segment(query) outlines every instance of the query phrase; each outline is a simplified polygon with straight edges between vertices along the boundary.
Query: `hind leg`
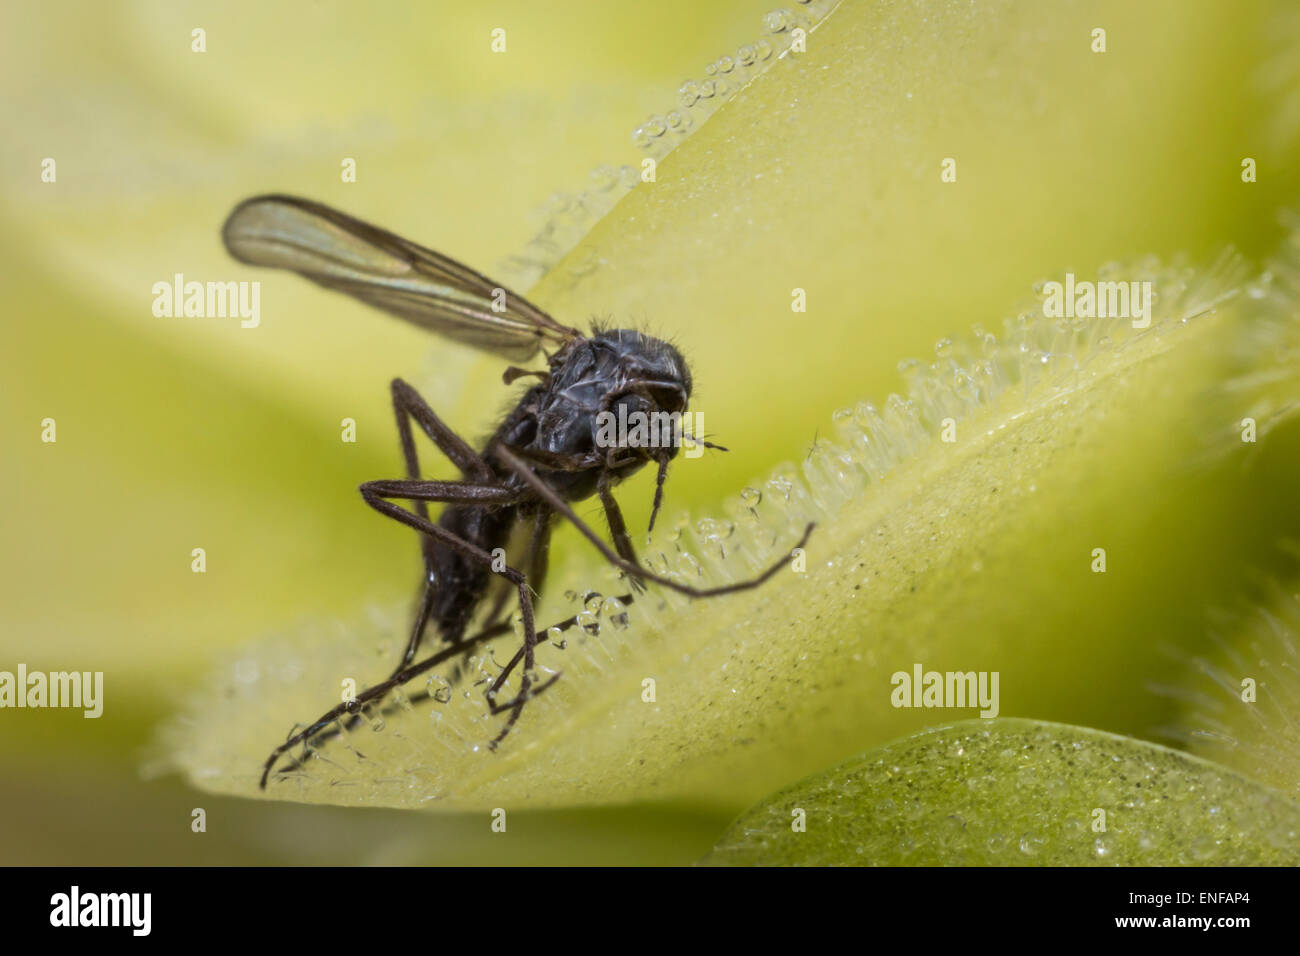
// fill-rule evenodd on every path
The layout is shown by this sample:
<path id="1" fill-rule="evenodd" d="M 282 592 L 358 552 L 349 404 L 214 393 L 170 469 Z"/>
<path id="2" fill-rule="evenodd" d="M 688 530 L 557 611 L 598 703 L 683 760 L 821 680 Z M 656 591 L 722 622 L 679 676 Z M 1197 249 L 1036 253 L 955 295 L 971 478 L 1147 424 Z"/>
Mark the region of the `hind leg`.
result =
<path id="1" fill-rule="evenodd" d="M 354 701 L 341 703 L 325 713 L 304 730 L 292 736 L 272 752 L 264 766 L 261 784 L 263 790 L 274 765 L 281 756 L 300 743 L 325 742 L 342 732 L 338 719 L 346 714 L 356 714 L 366 703 L 383 697 L 396 688 L 420 676 L 440 664 L 452 659 L 466 647 L 472 647 L 506 632 L 509 628 L 505 622 L 499 622 L 465 639 L 460 645 L 445 648 L 425 659 L 403 669 L 385 681 L 359 693 Z M 521 646 L 493 686 L 497 687 L 523 659 L 525 649 Z M 575 615 L 551 627 L 563 632 L 577 625 L 578 619 Z M 517 714 L 519 706 L 513 701 L 505 704 L 492 706 L 492 713 L 499 713 L 514 707 Z M 532 692 L 532 696 L 539 694 L 554 682 L 558 674 Z M 535 642 L 539 642 L 547 636 L 545 631 L 535 633 Z M 631 593 L 620 597 L 623 602 L 631 603 L 634 599 Z M 410 697 L 414 702 L 427 695 L 427 691 Z M 295 769 L 303 764 L 300 757 L 288 769 Z"/>
<path id="2" fill-rule="evenodd" d="M 435 445 L 460 471 L 464 477 L 480 484 L 491 484 L 494 480 L 493 473 L 484 460 L 440 418 L 412 386 L 399 378 L 390 383 L 391 393 L 408 480 L 417 482 L 422 476 L 411 423 L 416 422 Z M 393 674 L 398 673 L 414 659 L 428 624 L 436 582 L 433 567 L 433 539 L 421 535 L 421 547 L 424 569 L 421 594 L 405 651 Z M 415 499 L 415 513 L 427 521 L 429 517 L 427 501 L 436 499 Z"/>
<path id="3" fill-rule="evenodd" d="M 408 511 L 393 503 L 389 498 L 410 499 L 418 505 L 428 501 L 462 504 L 506 505 L 516 503 L 521 493 L 500 486 L 462 482 L 411 480 L 367 482 L 361 486 L 363 498 L 375 509 L 407 525 L 476 562 L 491 568 L 514 585 L 519 596 L 528 634 L 533 630 L 532 606 L 524 574 L 509 566 L 500 572 L 493 568 L 494 560 L 491 554 L 414 512 Z M 384 682 L 368 690 L 365 695 L 339 705 L 273 753 L 263 777 L 263 784 L 275 759 L 294 743 L 309 739 L 333 719 L 346 713 L 352 715 L 345 728 L 355 725 L 362 704 L 384 693 L 402 681 L 397 680 L 409 665 L 411 660 L 404 658 L 404 663 Z M 444 652 L 450 657 L 462 653 L 463 648 L 458 643 Z"/>

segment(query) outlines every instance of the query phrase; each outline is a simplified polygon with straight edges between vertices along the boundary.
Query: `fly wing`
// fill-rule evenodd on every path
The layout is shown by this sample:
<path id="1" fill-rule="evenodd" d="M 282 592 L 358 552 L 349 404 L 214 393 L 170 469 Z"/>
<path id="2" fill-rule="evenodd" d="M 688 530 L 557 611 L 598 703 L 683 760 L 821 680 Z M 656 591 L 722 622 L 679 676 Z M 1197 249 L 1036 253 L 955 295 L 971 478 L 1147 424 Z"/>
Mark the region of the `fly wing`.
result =
<path id="1" fill-rule="evenodd" d="M 325 287 L 341 291 L 375 307 L 427 329 L 515 361 L 527 361 L 545 344 L 557 346 L 580 336 L 578 330 L 561 325 L 523 298 L 458 262 L 322 204 L 290 196 L 272 195 L 247 199 L 233 210 L 222 229 L 225 244 L 232 257 L 247 264 L 292 270 Z"/>

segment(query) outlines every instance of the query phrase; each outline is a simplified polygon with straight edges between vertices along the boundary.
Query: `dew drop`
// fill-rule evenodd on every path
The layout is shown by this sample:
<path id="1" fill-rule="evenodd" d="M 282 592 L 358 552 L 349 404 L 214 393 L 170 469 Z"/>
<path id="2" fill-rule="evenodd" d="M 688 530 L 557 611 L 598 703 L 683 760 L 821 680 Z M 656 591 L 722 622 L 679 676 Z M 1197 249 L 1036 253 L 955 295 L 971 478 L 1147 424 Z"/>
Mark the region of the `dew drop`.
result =
<path id="1" fill-rule="evenodd" d="M 697 533 L 701 541 L 710 553 L 720 558 L 726 558 L 726 541 L 734 531 L 734 526 L 727 522 L 714 518 L 703 518 L 697 524 Z"/>
<path id="2" fill-rule="evenodd" d="M 702 577 L 703 569 L 698 559 L 692 553 L 685 551 L 681 551 L 677 557 L 677 563 L 680 569 L 689 577 Z"/>
<path id="3" fill-rule="evenodd" d="M 789 12 L 783 9 L 778 9 L 765 14 L 763 18 L 763 27 L 770 33 L 780 33 L 784 31 L 789 27 L 791 18 Z"/>
<path id="4" fill-rule="evenodd" d="M 595 190 L 604 192 L 613 188 L 617 180 L 616 170 L 610 165 L 601 165 L 592 170 L 589 174 L 589 185 Z"/>
<path id="5" fill-rule="evenodd" d="M 1038 854 L 1044 848 L 1044 841 L 1042 838 L 1032 834 L 1027 833 L 1022 835 L 1019 841 L 1019 848 L 1022 853 L 1028 856 L 1033 856 Z"/>
<path id="6" fill-rule="evenodd" d="M 792 482 L 780 476 L 775 476 L 766 483 L 769 491 L 773 493 L 773 496 L 781 501 L 785 502 L 789 502 L 793 486 Z"/>
<path id="7" fill-rule="evenodd" d="M 605 617 L 616 630 L 622 630 L 627 628 L 629 624 L 629 616 L 623 603 L 617 597 L 609 597 L 604 600 L 602 610 Z"/>
<path id="8" fill-rule="evenodd" d="M 450 703 L 453 697 L 453 692 L 449 683 L 438 676 L 435 675 L 428 678 L 426 684 L 430 697 L 437 703 L 442 704 L 446 704 Z"/>

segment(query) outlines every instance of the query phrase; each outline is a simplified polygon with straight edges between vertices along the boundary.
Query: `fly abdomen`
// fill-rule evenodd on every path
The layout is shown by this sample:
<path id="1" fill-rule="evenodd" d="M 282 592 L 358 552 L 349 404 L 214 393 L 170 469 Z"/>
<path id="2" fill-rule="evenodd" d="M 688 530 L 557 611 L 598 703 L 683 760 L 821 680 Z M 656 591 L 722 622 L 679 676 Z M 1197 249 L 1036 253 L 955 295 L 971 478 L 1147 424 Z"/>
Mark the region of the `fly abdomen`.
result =
<path id="1" fill-rule="evenodd" d="M 442 641 L 459 644 L 470 621 L 492 582 L 493 572 L 474 559 L 441 542 L 435 542 L 433 554 L 433 576 L 436 582 L 431 617 Z M 439 525 L 479 548 L 490 553 L 499 548 L 505 548 L 516 520 L 516 507 L 489 508 L 476 505 L 456 505 L 446 507 L 439 519 Z"/>

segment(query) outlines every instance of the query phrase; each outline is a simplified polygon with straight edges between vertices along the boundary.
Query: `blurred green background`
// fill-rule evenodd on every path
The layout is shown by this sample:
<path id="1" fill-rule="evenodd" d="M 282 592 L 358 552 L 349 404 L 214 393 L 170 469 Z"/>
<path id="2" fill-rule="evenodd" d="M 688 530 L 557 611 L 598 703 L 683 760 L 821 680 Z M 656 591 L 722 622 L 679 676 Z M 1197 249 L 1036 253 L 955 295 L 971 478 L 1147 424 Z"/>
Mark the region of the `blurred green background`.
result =
<path id="1" fill-rule="evenodd" d="M 639 161 L 629 133 L 647 115 L 673 108 L 678 83 L 757 36 L 768 2 L 617 4 L 575 1 L 540 4 L 153 3 L 9 4 L 0 16 L 0 65 L 8 98 L 0 194 L 6 311 L 0 359 L 5 388 L 0 668 L 104 670 L 106 715 L 96 722 L 62 710 L 0 713 L 0 861 L 9 863 L 352 862 L 682 862 L 701 856 L 726 824 L 729 812 L 670 806 L 516 814 L 508 842 L 491 835 L 485 818 L 334 810 L 218 799 L 169 778 L 142 780 L 151 734 L 222 651 L 310 620 L 332 621 L 408 601 L 416 570 L 414 540 L 361 506 L 355 485 L 399 469 L 386 384 L 396 374 L 419 382 L 440 412 L 469 433 L 485 432 L 502 403 L 497 366 L 295 280 L 236 268 L 221 250 L 217 229 L 234 202 L 256 192 L 289 191 L 331 203 L 492 273 L 539 229 L 550 196 L 584 188 L 594 166 Z M 1259 258 L 1279 239 L 1272 211 L 1297 197 L 1291 103 L 1294 20 L 1283 3 L 1065 3 L 1047 16 L 1034 4 L 989 4 L 997 29 L 953 36 L 951 51 L 881 42 L 861 55 L 880 59 L 881 89 L 864 88 L 853 118 L 811 115 L 780 146 L 829 157 L 839 144 L 915 144 L 942 134 L 985 176 L 961 203 L 881 192 L 890 154 L 848 151 L 802 184 L 755 196 L 724 183 L 698 205 L 698 221 L 648 222 L 704 249 L 632 318 L 685 339 L 710 400 L 709 419 L 737 451 L 670 492 L 676 503 L 706 504 L 803 448 L 834 406 L 897 389 L 896 361 L 929 351 L 938 336 L 998 317 L 1040 276 L 1149 252 L 1207 257 L 1229 240 Z M 179 271 L 196 280 L 261 279 L 262 327 L 243 331 L 234 320 L 156 319 L 150 287 Z M 725 275 L 742 298 L 778 289 L 777 306 L 743 330 L 691 310 L 709 274 Z M 842 195 L 843 218 L 817 217 L 796 234 L 776 229 L 712 236 L 717 208 L 748 218 L 767 201 L 781 215 Z M 800 283 L 862 305 L 819 318 L 820 347 L 791 348 L 787 288 Z M 1079 28 L 1102 16 L 1115 45 L 1105 70 L 1054 32 L 1063 17 Z M 657 283 L 619 257 L 583 289 L 583 301 L 601 301 L 601 283 Z M 744 143 L 717 163 L 744 182 L 772 156 Z M 932 98 L 919 119 L 890 109 L 910 64 L 917 95 Z M 1009 30 L 1045 38 L 1035 60 L 998 56 Z M 542 303 L 573 324 L 567 286 L 544 282 Z M 1236 175 L 1241 155 L 1257 156 L 1267 175 L 1246 192 Z M 819 250 L 847 243 L 863 266 L 856 276 Z M 632 214 L 621 207 L 599 227 L 610 249 Z M 800 282 L 773 273 L 773 256 L 789 253 Z M 358 444 L 338 442 L 341 417 L 359 422 Z M 58 420 L 58 444 L 39 442 L 42 418 Z M 191 548 L 207 549 L 208 573 L 190 573 Z M 491 54 L 489 32 L 507 28 L 508 53 Z M 191 808 L 207 809 L 208 833 L 190 832 Z M 341 158 L 357 159 L 358 182 L 340 182 Z M 43 157 L 57 160 L 58 183 L 39 181 Z M 192 28 L 206 29 L 207 53 L 190 52 Z M 951 92 L 978 82 L 978 109 Z"/>

